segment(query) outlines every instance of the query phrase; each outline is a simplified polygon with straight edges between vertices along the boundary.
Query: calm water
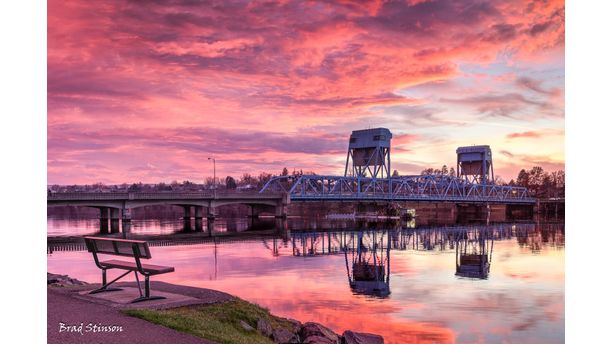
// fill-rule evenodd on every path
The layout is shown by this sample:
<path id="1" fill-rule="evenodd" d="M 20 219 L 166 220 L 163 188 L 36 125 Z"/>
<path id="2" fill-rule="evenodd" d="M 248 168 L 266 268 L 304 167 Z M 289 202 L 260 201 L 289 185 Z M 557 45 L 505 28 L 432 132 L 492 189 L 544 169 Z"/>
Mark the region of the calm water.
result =
<path id="1" fill-rule="evenodd" d="M 319 321 L 340 333 L 346 329 L 383 334 L 386 343 L 555 343 L 564 341 L 564 226 L 559 224 L 513 224 L 412 228 L 414 223 L 359 223 L 293 219 L 280 223 L 273 220 L 260 222 L 218 220 L 209 232 L 205 223 L 203 232 L 183 232 L 183 220 L 171 218 L 133 221 L 128 237 L 145 238 L 151 242 L 152 263 L 175 266 L 174 273 L 154 277 L 153 280 L 221 290 L 267 307 L 275 314 L 305 321 Z M 90 255 L 79 245 L 57 243 L 48 253 L 48 271 L 65 274 L 89 282 L 99 282 L 101 277 Z M 79 236 L 99 232 L 98 219 L 72 220 L 51 216 L 48 220 L 48 237 Z M 361 282 L 359 266 L 371 266 L 382 263 L 378 282 Z M 71 240 L 50 238 L 49 242 Z"/>

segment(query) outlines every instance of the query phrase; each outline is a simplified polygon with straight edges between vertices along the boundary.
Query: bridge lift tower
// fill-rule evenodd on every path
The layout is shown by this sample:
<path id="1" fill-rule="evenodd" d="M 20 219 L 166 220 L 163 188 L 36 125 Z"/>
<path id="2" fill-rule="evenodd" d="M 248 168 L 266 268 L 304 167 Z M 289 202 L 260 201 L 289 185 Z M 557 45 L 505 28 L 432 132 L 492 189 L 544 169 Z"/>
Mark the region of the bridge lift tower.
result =
<path id="1" fill-rule="evenodd" d="M 372 129 L 357 130 L 352 132 L 350 137 L 345 168 L 345 176 L 361 177 L 377 179 L 382 178 L 390 178 L 391 174 L 390 147 L 390 143 L 392 135 L 389 129 L 383 128 L 376 128 Z"/>
<path id="2" fill-rule="evenodd" d="M 357 240 L 352 236 L 350 240 L 343 245 L 342 250 L 344 251 L 347 274 L 350 288 L 354 293 L 385 298 L 390 294 L 390 262 L 391 234 L 388 230 L 381 233 L 374 231 L 361 231 L 357 233 Z"/>
<path id="3" fill-rule="evenodd" d="M 494 176 L 492 155 L 490 147 L 487 145 L 480 145 L 478 146 L 470 146 L 460 147 L 456 149 L 457 157 L 457 177 L 462 178 L 472 183 L 483 184 L 494 184 Z"/>

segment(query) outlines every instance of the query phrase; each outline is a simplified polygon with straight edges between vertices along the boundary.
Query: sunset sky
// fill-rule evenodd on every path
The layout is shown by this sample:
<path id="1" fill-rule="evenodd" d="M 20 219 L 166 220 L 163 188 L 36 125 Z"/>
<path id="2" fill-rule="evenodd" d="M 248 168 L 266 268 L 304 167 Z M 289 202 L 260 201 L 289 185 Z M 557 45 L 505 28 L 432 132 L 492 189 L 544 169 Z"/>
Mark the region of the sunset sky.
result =
<path id="1" fill-rule="evenodd" d="M 449 1 L 259 1 L 82 1 L 48 0 L 48 184 L 196 181 L 212 176 L 211 156 L 217 159 L 217 176 L 281 172 L 283 167 L 325 174 L 343 174 L 350 131 L 371 127 L 388 127 L 392 132 L 392 168 L 403 174 L 417 174 L 424 168 L 455 164 L 455 149 L 460 145 L 489 144 L 493 151 L 495 172 L 508 182 L 521 169 L 539 165 L 548 170 L 564 169 L 564 1 Z"/>

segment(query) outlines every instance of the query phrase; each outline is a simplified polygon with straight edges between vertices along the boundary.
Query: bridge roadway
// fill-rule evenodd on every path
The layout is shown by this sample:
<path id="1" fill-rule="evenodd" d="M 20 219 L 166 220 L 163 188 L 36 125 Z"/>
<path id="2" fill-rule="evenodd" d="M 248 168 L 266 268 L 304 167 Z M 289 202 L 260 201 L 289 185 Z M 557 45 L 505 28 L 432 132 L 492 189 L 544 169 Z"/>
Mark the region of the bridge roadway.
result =
<path id="1" fill-rule="evenodd" d="M 256 216 L 263 212 L 271 213 L 278 217 L 286 217 L 286 207 L 289 203 L 288 194 L 274 193 L 261 194 L 257 193 L 223 192 L 70 192 L 68 193 L 48 193 L 47 200 L 47 206 L 81 206 L 97 208 L 101 210 L 101 219 L 107 218 L 109 208 L 111 219 L 118 219 L 120 210 L 125 221 L 130 219 L 131 209 L 147 206 L 158 205 L 174 205 L 184 207 L 186 219 L 191 217 L 191 207 L 195 208 L 195 219 L 204 217 L 203 209 L 206 209 L 206 218 L 214 218 L 218 207 L 233 204 L 240 204 L 249 206 L 250 216 Z"/>
<path id="2" fill-rule="evenodd" d="M 372 201 L 395 202 L 399 201 L 426 202 L 474 203 L 521 204 L 531 205 L 535 204 L 535 199 L 529 195 L 528 190 L 522 187 L 499 185 L 491 183 L 486 184 L 474 183 L 458 177 L 446 175 L 425 175 L 403 176 L 388 178 L 375 178 L 314 175 L 303 175 L 299 176 L 286 176 L 272 177 L 259 193 L 275 192 L 288 193 L 292 202 L 325 201 Z"/>
<path id="3" fill-rule="evenodd" d="M 274 177 L 257 193 L 219 191 L 195 192 L 88 192 L 48 193 L 47 206 L 86 206 L 100 209 L 100 220 L 108 219 L 115 220 L 115 224 L 120 217 L 125 221 L 131 220 L 131 209 L 154 205 L 174 205 L 184 207 L 184 219 L 190 219 L 193 207 L 196 220 L 204 218 L 204 208 L 207 219 L 214 219 L 217 207 L 234 204 L 241 204 L 249 207 L 249 215 L 255 217 L 265 212 L 273 214 L 277 217 L 287 217 L 287 205 L 291 202 L 328 201 L 353 202 L 370 201 L 395 202 L 399 201 L 428 202 L 521 204 L 532 205 L 536 202 L 524 188 L 491 184 L 481 184 L 471 183 L 457 177 L 433 175 L 405 176 L 385 179 L 310 175 Z"/>

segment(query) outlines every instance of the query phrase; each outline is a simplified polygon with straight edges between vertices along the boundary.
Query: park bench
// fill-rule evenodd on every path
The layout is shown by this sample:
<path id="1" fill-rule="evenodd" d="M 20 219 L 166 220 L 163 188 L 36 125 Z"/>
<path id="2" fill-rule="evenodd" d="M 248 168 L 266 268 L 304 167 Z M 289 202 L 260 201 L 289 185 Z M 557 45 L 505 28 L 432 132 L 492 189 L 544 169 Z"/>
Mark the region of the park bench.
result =
<path id="1" fill-rule="evenodd" d="M 175 267 L 161 266 L 141 263 L 141 259 L 148 259 L 152 258 L 148 245 L 146 241 L 95 237 L 88 236 L 84 238 L 88 251 L 92 253 L 96 266 L 102 270 L 102 287 L 90 292 L 90 294 L 111 291 L 123 290 L 119 288 L 108 288 L 111 284 L 117 281 L 133 271 L 135 275 L 140 295 L 141 296 L 131 301 L 132 303 L 149 300 L 164 299 L 164 297 L 150 295 L 150 284 L 149 277 L 155 275 L 173 272 Z M 127 271 L 107 284 L 106 271 L 110 269 L 128 270 Z M 134 261 L 127 261 L 114 259 L 102 261 L 99 259 L 98 254 L 114 256 L 131 257 Z M 142 291 L 138 273 L 142 274 L 145 277 L 144 296 Z"/>

